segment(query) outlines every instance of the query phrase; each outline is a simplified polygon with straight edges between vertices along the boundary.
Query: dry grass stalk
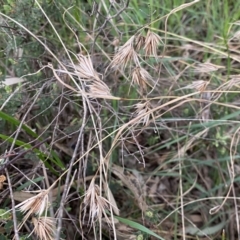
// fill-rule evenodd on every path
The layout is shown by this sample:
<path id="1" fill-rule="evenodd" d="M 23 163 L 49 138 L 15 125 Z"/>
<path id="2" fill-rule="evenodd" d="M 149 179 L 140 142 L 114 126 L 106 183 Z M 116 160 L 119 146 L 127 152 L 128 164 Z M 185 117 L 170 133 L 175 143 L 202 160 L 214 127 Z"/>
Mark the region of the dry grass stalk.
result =
<path id="1" fill-rule="evenodd" d="M 135 114 L 138 116 L 142 115 L 140 122 L 141 120 L 146 127 L 149 123 L 150 117 L 152 115 L 153 118 L 153 114 L 148 112 L 152 109 L 151 108 L 149 101 L 147 101 L 142 103 L 137 103 L 135 106 L 136 109 Z"/>
<path id="2" fill-rule="evenodd" d="M 240 75 L 230 75 L 229 78 L 230 76 L 230 80 L 221 85 L 218 89 L 219 90 L 228 90 L 234 87 L 240 88 Z"/>
<path id="3" fill-rule="evenodd" d="M 120 47 L 118 51 L 115 55 L 110 65 L 111 67 L 115 69 L 118 68 L 124 69 L 129 62 L 133 61 L 136 65 L 140 65 L 137 54 L 134 49 L 134 42 L 135 36 L 132 36 L 124 45 Z"/>
<path id="4" fill-rule="evenodd" d="M 203 122 L 208 122 L 210 118 L 210 110 L 211 109 L 207 108 L 200 113 L 200 117 Z"/>
<path id="5" fill-rule="evenodd" d="M 160 36 L 153 32 L 149 30 L 148 29 L 147 35 L 145 40 L 144 51 L 145 49 L 145 54 L 148 56 L 154 56 L 156 59 L 158 54 L 157 55 L 158 46 L 160 43 L 161 42 L 162 44 L 162 41 L 160 37 Z"/>
<path id="6" fill-rule="evenodd" d="M 209 102 L 210 102 L 212 97 L 212 93 L 210 92 L 205 92 L 201 93 L 201 99 L 206 100 L 208 101 L 205 101 L 201 102 L 200 106 L 201 106 L 200 118 L 202 121 L 203 122 L 208 122 L 210 118 L 210 106 Z"/>
<path id="7" fill-rule="evenodd" d="M 92 180 L 90 185 L 87 191 L 86 192 L 84 199 L 84 203 L 85 207 L 89 206 L 90 211 L 88 223 L 92 222 L 91 223 L 91 227 L 95 221 L 95 220 L 99 219 L 97 220 L 101 221 L 102 217 L 103 214 L 108 224 L 111 224 L 111 222 L 105 212 L 105 210 L 111 211 L 110 210 L 110 205 L 109 201 L 100 195 L 100 190 L 99 186 L 95 184 L 94 180 Z"/>
<path id="8" fill-rule="evenodd" d="M 239 40 L 240 38 L 240 31 L 238 31 L 234 33 L 233 37 L 228 40 L 230 41 L 235 40 Z"/>
<path id="9" fill-rule="evenodd" d="M 152 80 L 152 78 L 150 74 L 143 68 L 140 67 L 136 67 L 133 72 L 132 75 L 132 79 L 133 83 L 139 86 L 140 86 L 141 89 L 146 91 L 147 89 L 147 85 L 149 85 L 149 83 L 148 82 Z"/>
<path id="10" fill-rule="evenodd" d="M 46 216 L 42 216 L 42 217 L 35 218 L 35 217 L 32 218 L 32 222 L 34 226 L 33 232 L 37 235 L 40 240 L 52 240 L 56 239 L 54 237 L 56 230 L 56 223 L 55 219 Z"/>

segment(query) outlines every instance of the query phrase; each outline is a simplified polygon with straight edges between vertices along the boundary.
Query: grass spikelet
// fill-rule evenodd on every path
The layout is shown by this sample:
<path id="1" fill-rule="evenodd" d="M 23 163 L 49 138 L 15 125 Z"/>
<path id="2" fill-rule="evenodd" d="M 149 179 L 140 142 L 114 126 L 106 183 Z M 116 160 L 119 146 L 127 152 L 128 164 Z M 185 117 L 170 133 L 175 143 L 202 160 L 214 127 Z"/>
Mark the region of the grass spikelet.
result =
<path id="1" fill-rule="evenodd" d="M 149 122 L 150 118 L 150 116 L 153 114 L 148 112 L 151 110 L 151 109 L 149 101 L 145 101 L 147 102 L 137 103 L 135 106 L 136 110 L 135 113 L 137 116 L 141 116 L 142 114 L 142 117 L 140 121 L 142 121 L 143 125 L 147 126 Z"/>
<path id="2" fill-rule="evenodd" d="M 145 90 L 146 92 L 147 88 L 147 85 L 149 85 L 149 81 L 153 80 L 152 79 L 151 75 L 143 68 L 139 67 L 136 67 L 133 71 L 132 76 L 132 80 L 134 84 L 138 85 L 141 89 L 141 90 Z"/>
<path id="3" fill-rule="evenodd" d="M 133 61 L 136 65 L 140 65 L 137 54 L 134 49 L 134 42 L 135 36 L 132 36 L 124 45 L 120 47 L 118 51 L 115 55 L 110 65 L 111 67 L 115 69 L 119 68 L 124 69 L 129 62 Z"/>
<path id="4" fill-rule="evenodd" d="M 101 96 L 112 97 L 111 92 L 110 94 L 110 89 L 108 87 L 104 82 L 100 81 L 93 81 L 92 83 L 88 85 L 89 89 L 89 93 L 90 93 L 92 98 L 94 98 L 94 96 Z"/>
<path id="5" fill-rule="evenodd" d="M 79 54 L 78 57 L 78 64 L 77 64 L 73 66 L 70 66 L 75 68 L 75 72 L 81 79 L 90 80 L 100 80 L 98 73 L 95 71 L 90 56 L 85 56 L 81 54 Z"/>
<path id="6" fill-rule="evenodd" d="M 158 46 L 160 43 L 161 42 L 162 44 L 162 41 L 160 37 L 160 36 L 153 32 L 149 30 L 148 29 L 147 37 L 146 35 L 145 43 L 144 47 L 145 53 L 147 56 L 155 56 L 153 57 L 157 58 L 157 52 Z"/>
<path id="7" fill-rule="evenodd" d="M 111 223 L 108 217 L 105 212 L 105 210 L 111 211 L 110 210 L 110 205 L 109 201 L 100 195 L 100 190 L 99 186 L 94 183 L 94 181 L 92 181 L 85 195 L 84 199 L 84 203 L 85 207 L 89 206 L 89 212 L 90 210 L 88 223 L 91 223 L 91 227 L 95 221 L 96 220 L 101 220 L 103 215 L 108 223 L 111 224 Z"/>
<path id="8" fill-rule="evenodd" d="M 37 217 L 39 218 L 34 217 L 32 218 L 32 222 L 34 226 L 33 232 L 37 235 L 40 240 L 53 240 L 55 239 L 54 236 L 56 229 L 56 223 L 55 219 L 45 216 L 41 216 L 43 217 Z"/>
<path id="9" fill-rule="evenodd" d="M 199 80 L 195 81 L 194 81 L 190 84 L 182 88 L 181 88 L 177 90 L 188 89 L 192 89 L 202 92 L 203 90 L 204 92 L 209 83 L 209 81 Z"/>
<path id="10" fill-rule="evenodd" d="M 25 215 L 25 219 L 27 219 L 30 215 L 34 214 L 38 215 L 42 215 L 49 205 L 49 200 L 48 191 L 46 190 L 41 190 L 40 193 L 24 201 L 16 206 L 16 208 L 17 208 L 24 213 L 29 212 Z"/>
<path id="11" fill-rule="evenodd" d="M 100 79 L 99 75 L 94 69 L 90 56 L 86 56 L 79 54 L 78 57 L 79 63 L 75 65 L 71 65 L 69 66 L 75 69 L 75 74 L 82 80 L 87 82 L 86 86 L 88 86 L 88 91 L 90 94 L 92 98 L 99 96 L 105 96 L 112 97 L 109 87 Z"/>
<path id="12" fill-rule="evenodd" d="M 139 34 L 139 35 L 136 36 L 135 41 L 135 47 L 136 51 L 138 51 L 144 47 L 145 41 L 146 40 L 145 37 Z"/>

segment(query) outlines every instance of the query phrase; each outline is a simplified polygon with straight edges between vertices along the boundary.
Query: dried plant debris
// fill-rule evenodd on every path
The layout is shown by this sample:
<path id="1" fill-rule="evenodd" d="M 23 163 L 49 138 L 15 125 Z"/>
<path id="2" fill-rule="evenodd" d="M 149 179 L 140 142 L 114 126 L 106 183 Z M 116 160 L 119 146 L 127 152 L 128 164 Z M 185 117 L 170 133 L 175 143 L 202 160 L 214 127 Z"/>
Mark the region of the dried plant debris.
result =
<path id="1" fill-rule="evenodd" d="M 145 184 L 141 183 L 142 180 L 140 174 L 135 171 L 135 176 L 132 174 L 125 175 L 124 173 L 124 169 L 122 167 L 115 165 L 113 165 L 112 168 L 112 172 L 122 181 L 125 186 L 129 188 L 129 190 L 133 193 L 134 197 L 138 204 L 138 205 L 143 212 L 145 212 L 147 209 L 148 208 L 145 200 L 146 195 L 144 185 Z"/>
<path id="2" fill-rule="evenodd" d="M 0 175 L 0 190 L 2 190 L 4 182 L 6 181 L 6 177 L 4 175 Z"/>

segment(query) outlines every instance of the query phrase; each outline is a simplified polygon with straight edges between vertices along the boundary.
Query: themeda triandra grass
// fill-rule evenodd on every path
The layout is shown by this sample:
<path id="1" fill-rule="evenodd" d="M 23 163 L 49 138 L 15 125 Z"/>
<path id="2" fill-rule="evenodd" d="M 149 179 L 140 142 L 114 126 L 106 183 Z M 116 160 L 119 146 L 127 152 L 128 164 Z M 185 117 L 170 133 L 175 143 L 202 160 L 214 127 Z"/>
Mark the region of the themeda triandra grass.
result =
<path id="1" fill-rule="evenodd" d="M 31 221 L 34 227 L 33 231 L 40 240 L 53 240 L 56 238 L 54 237 L 56 230 L 56 220 L 53 218 L 45 216 L 41 216 L 39 217 L 33 217 Z"/>
<path id="2" fill-rule="evenodd" d="M 159 44 L 163 42 L 162 41 L 160 37 L 160 36 L 153 32 L 149 30 L 148 29 L 147 35 L 145 41 L 144 49 L 145 51 L 146 56 L 155 56 L 153 57 L 157 58 L 158 54 L 157 52 Z"/>
<path id="3" fill-rule="evenodd" d="M 126 68 L 127 64 L 132 62 L 132 61 L 138 66 L 140 65 L 137 53 L 134 48 L 135 36 L 132 36 L 124 45 L 119 48 L 112 61 L 110 65 L 113 69 L 119 69 L 123 70 Z"/>
<path id="4" fill-rule="evenodd" d="M 99 96 L 103 97 L 104 98 L 110 98 L 113 96 L 112 95 L 109 88 L 103 81 L 97 71 L 95 71 L 91 58 L 89 55 L 85 56 L 81 54 L 77 54 L 78 60 L 77 64 L 71 65 L 68 66 L 74 69 L 74 74 L 78 77 L 80 82 L 84 83 L 84 87 L 85 85 L 87 87 L 87 91 L 90 96 L 90 98 L 95 98 Z"/>
<path id="5" fill-rule="evenodd" d="M 93 179 L 90 184 L 87 191 L 86 192 L 83 203 L 84 205 L 84 210 L 86 213 L 86 209 L 88 206 L 89 210 L 89 214 L 88 223 L 89 225 L 90 223 L 91 227 L 96 220 L 101 221 L 102 217 L 104 216 L 107 223 L 111 225 L 112 223 L 106 213 L 106 211 L 109 211 L 110 213 L 110 207 L 114 207 L 112 205 L 110 206 L 111 203 L 101 195 L 99 186 L 96 184 L 95 183 L 94 179 Z"/>
<path id="6" fill-rule="evenodd" d="M 24 213 L 28 212 L 26 213 L 28 214 L 24 216 L 27 218 L 28 218 L 28 216 L 35 214 L 40 216 L 41 215 L 42 215 L 49 205 L 49 195 L 48 197 L 49 191 L 47 190 L 40 190 L 38 194 L 24 201 L 15 207 Z"/>
<path id="7" fill-rule="evenodd" d="M 147 86 L 151 86 L 150 81 L 152 81 L 152 77 L 151 76 L 144 68 L 140 67 L 136 67 L 136 69 L 135 67 L 132 73 L 132 81 L 135 85 L 139 86 L 142 92 L 145 91 L 147 91 Z"/>

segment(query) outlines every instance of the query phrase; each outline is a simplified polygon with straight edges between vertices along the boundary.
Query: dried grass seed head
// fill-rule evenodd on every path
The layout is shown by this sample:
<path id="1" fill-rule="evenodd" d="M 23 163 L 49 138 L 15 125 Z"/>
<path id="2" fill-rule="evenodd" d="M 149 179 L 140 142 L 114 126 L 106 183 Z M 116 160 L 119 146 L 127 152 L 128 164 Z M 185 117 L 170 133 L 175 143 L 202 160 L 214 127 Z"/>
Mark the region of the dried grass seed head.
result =
<path id="1" fill-rule="evenodd" d="M 160 37 L 160 36 L 153 32 L 149 30 L 148 29 L 147 35 L 145 40 L 144 51 L 145 49 L 145 54 L 148 56 L 154 56 L 156 58 L 158 54 L 157 55 L 158 46 L 160 43 L 161 42 L 162 44 L 162 41 Z"/>
<path id="2" fill-rule="evenodd" d="M 133 70 L 132 75 L 132 79 L 133 83 L 139 86 L 142 90 L 146 90 L 147 89 L 147 85 L 149 85 L 149 81 L 153 80 L 152 79 L 151 75 L 143 68 L 139 67 L 137 67 Z"/>
<path id="3" fill-rule="evenodd" d="M 71 66 L 75 69 L 75 73 L 82 79 L 89 80 L 100 80 L 98 73 L 94 70 L 93 64 L 91 59 L 90 56 L 85 56 L 81 54 L 79 54 L 78 57 L 78 64 L 76 64 L 73 66 Z"/>
<path id="4" fill-rule="evenodd" d="M 79 53 L 78 57 L 79 63 L 73 66 L 70 65 L 71 68 L 72 66 L 75 70 L 75 74 L 82 80 L 86 80 L 86 85 L 89 89 L 89 93 L 92 95 L 89 97 L 100 96 L 105 96 L 112 97 L 109 87 L 100 79 L 99 75 L 94 69 L 92 61 L 90 57 L 91 56 L 85 56 Z"/>
<path id="5" fill-rule="evenodd" d="M 39 216 L 43 214 L 46 209 L 48 208 L 49 204 L 49 200 L 48 191 L 46 190 L 40 190 L 42 191 L 38 194 L 24 201 L 16 206 L 16 208 L 17 208 L 24 213 L 28 212 L 28 215 L 35 214 L 39 215 Z"/>
<path id="6" fill-rule="evenodd" d="M 37 235 L 40 240 L 52 240 L 56 239 L 54 237 L 56 230 L 56 220 L 53 218 L 45 216 L 40 217 L 36 218 L 34 217 L 32 218 L 32 222 L 34 226 L 33 232 Z"/>
<path id="7" fill-rule="evenodd" d="M 234 87 L 240 88 L 240 75 L 230 75 L 229 78 L 230 78 L 229 81 L 226 82 L 217 88 L 220 90 L 220 89 L 223 90 L 229 90 L 233 88 Z"/>
<path id="8" fill-rule="evenodd" d="M 141 116 L 141 119 L 139 121 L 143 123 L 146 127 L 149 124 L 150 116 L 153 114 L 149 112 L 151 109 L 151 107 L 149 101 L 147 101 L 145 102 L 135 104 L 136 111 L 135 112 L 136 116 Z"/>
<path id="9" fill-rule="evenodd" d="M 124 69 L 129 62 L 133 61 L 136 65 L 140 65 L 137 54 L 134 49 L 134 40 L 135 36 L 133 36 L 122 46 L 121 46 L 115 55 L 110 65 L 111 67 L 115 69 L 119 68 Z"/>
<path id="10" fill-rule="evenodd" d="M 144 36 L 140 34 L 136 36 L 135 41 L 135 47 L 136 51 L 138 51 L 144 47 L 145 41 L 146 40 Z"/>
<path id="11" fill-rule="evenodd" d="M 94 183 L 94 181 L 92 181 L 85 195 L 84 200 L 85 207 L 89 206 L 89 211 L 90 211 L 88 223 L 91 223 L 91 226 L 97 219 L 100 221 L 103 215 L 105 216 L 106 220 L 110 225 L 111 223 L 108 217 L 105 212 L 105 210 L 110 210 L 110 205 L 109 201 L 100 195 L 100 190 L 99 186 Z"/>
<path id="12" fill-rule="evenodd" d="M 109 88 L 105 83 L 101 81 L 102 82 L 93 81 L 91 84 L 87 85 L 89 88 L 89 93 L 91 94 L 91 98 L 93 98 L 97 96 L 104 96 L 108 97 L 106 96 L 112 97 L 112 95 Z"/>
<path id="13" fill-rule="evenodd" d="M 192 89 L 202 92 L 203 90 L 204 92 L 209 83 L 209 81 L 199 80 L 195 81 L 192 81 L 192 83 L 178 90 L 185 89 Z"/>

